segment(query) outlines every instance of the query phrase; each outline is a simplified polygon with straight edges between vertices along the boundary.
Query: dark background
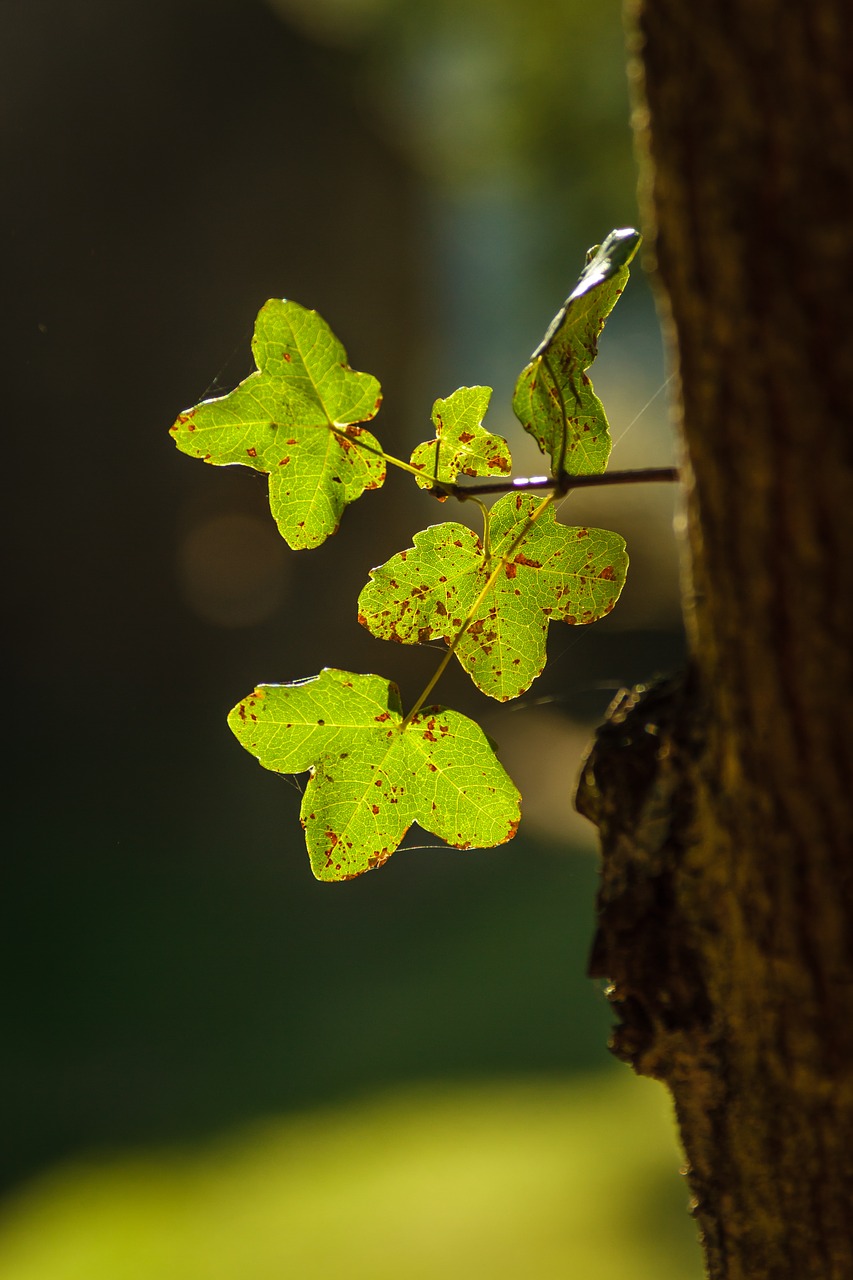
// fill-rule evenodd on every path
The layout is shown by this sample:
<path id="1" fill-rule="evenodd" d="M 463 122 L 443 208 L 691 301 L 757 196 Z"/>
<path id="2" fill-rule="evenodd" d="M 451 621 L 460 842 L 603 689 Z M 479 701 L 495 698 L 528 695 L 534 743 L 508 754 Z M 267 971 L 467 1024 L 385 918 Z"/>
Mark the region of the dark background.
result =
<path id="1" fill-rule="evenodd" d="M 584 979 L 595 875 L 593 858 L 539 823 L 499 851 L 400 852 L 382 872 L 342 886 L 321 886 L 311 877 L 298 824 L 299 789 L 262 771 L 230 738 L 224 715 L 256 682 L 294 679 L 333 665 L 395 677 L 411 703 L 438 657 L 375 642 L 355 622 L 354 601 L 370 567 L 403 547 L 424 521 L 449 517 L 397 476 L 347 511 L 339 538 L 299 556 L 282 549 L 267 511 L 264 479 L 247 470 L 207 468 L 175 452 L 167 430 L 179 410 L 247 375 L 253 316 L 268 296 L 287 296 L 318 309 L 346 344 L 352 365 L 379 377 L 386 397 L 376 432 L 399 455 L 427 436 L 430 403 L 461 382 L 494 381 L 504 396 L 580 267 L 584 247 L 634 216 L 621 57 L 612 59 L 612 89 L 571 109 L 538 101 L 543 77 L 496 96 L 527 131 L 505 163 L 488 148 L 452 158 L 465 116 L 430 133 L 420 120 L 410 89 L 434 66 L 447 32 L 416 4 L 343 38 L 252 0 L 150 0 L 145 4 L 7 0 L 2 16 L 3 327 L 10 675 L 5 765 L 11 835 L 3 857 L 0 1083 L 0 1182 L 7 1187 L 69 1153 L 209 1134 L 249 1118 L 371 1092 L 394 1082 L 564 1072 L 604 1065 L 608 1015 L 603 996 Z M 585 720 L 601 715 L 614 689 L 674 665 L 680 649 L 671 551 L 659 558 L 671 515 L 634 497 L 599 518 L 628 535 L 644 528 L 624 606 L 590 635 L 557 638 L 556 659 L 526 705 Z M 661 385 L 660 356 L 648 298 L 640 283 L 612 322 L 640 373 L 629 416 Z M 511 740 L 517 723 L 450 672 L 438 695 Z M 668 462 L 666 433 L 652 434 L 641 463 Z M 558 762 L 564 800 L 573 789 L 577 757 Z M 513 363 L 490 368 L 488 352 L 512 343 Z M 565 175 L 603 173 L 594 191 Z M 572 45 L 576 67 L 590 58 Z"/>

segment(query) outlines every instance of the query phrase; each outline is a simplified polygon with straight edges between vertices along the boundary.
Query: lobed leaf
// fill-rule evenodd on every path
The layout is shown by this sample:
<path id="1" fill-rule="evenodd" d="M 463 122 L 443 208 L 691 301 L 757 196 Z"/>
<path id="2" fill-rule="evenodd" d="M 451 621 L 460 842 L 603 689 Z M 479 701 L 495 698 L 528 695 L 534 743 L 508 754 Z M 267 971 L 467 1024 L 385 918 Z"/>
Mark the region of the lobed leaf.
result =
<path id="1" fill-rule="evenodd" d="M 603 407 L 586 373 L 596 357 L 598 339 L 606 319 L 628 281 L 628 266 L 642 241 L 639 233 L 630 228 L 612 231 L 602 245 L 589 250 L 585 271 L 549 327 L 544 338 L 516 382 L 512 408 L 523 426 L 537 441 L 541 450 L 551 456 L 553 475 L 603 473 L 611 451 L 609 426 Z"/>
<path id="2" fill-rule="evenodd" d="M 413 822 L 457 848 L 488 847 L 510 840 L 518 826 L 520 795 L 496 758 L 494 747 L 477 724 L 458 712 L 439 706 L 425 708 L 405 727 L 397 686 L 381 677 L 326 668 L 319 676 L 298 683 L 260 686 L 231 711 L 228 723 L 242 745 L 266 768 L 283 773 L 311 771 L 300 810 L 312 869 L 317 879 L 331 881 L 351 878 L 382 864 L 390 857 Z"/>
<path id="3" fill-rule="evenodd" d="M 373 571 L 359 598 L 359 621 L 375 636 L 404 643 L 424 643 L 441 637 L 450 643 L 459 635 L 456 656 L 479 689 L 502 702 L 522 694 L 545 667 L 548 624 L 559 619 L 571 625 L 590 623 L 610 612 L 624 585 L 628 562 L 623 538 L 607 530 L 567 527 L 557 523 L 553 506 L 548 506 L 533 520 L 542 500 L 525 494 L 508 494 L 496 503 L 490 512 L 491 554 L 487 560 L 481 540 L 468 528 L 455 522 L 435 525 L 415 535 L 413 545 Z M 477 605 L 478 598 L 494 574 L 496 578 L 484 599 Z"/>
<path id="4" fill-rule="evenodd" d="M 381 403 L 380 385 L 374 377 L 350 369 L 344 348 L 320 316 L 290 300 L 267 301 L 257 317 L 252 347 L 258 369 L 227 395 L 203 402 L 179 415 L 171 430 L 179 450 L 215 465 L 244 464 L 269 475 L 269 504 L 281 534 L 293 549 L 316 547 L 337 530 L 344 507 L 368 489 L 382 486 L 386 468 L 378 441 L 359 424 L 374 417 Z"/>
<path id="5" fill-rule="evenodd" d="M 513 467 L 507 441 L 481 426 L 493 391 L 490 387 L 461 387 L 445 399 L 436 399 L 431 415 L 436 431 L 435 439 L 418 445 L 411 455 L 410 465 L 424 472 L 424 477 L 416 480 L 421 488 L 431 488 L 437 480 L 454 484 L 459 473 L 471 476 L 510 475 Z M 445 495 L 436 494 L 443 501 Z"/>

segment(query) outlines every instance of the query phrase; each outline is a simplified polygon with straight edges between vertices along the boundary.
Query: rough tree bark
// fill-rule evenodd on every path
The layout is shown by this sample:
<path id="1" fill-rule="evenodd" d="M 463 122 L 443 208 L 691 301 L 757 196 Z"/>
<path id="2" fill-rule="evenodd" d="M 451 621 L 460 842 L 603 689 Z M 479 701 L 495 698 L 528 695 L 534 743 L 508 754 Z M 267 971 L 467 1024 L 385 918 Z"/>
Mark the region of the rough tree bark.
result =
<path id="1" fill-rule="evenodd" d="M 709 1273 L 713 1280 L 849 1280 L 853 1273 L 853 370 L 853 23 L 848 0 L 715 0 L 696 6 L 677 0 L 632 0 L 629 18 L 646 224 L 677 376 L 686 494 L 685 600 L 692 662 L 687 676 L 625 698 L 601 733 L 582 777 L 578 805 L 600 825 L 603 855 L 599 926 L 590 971 L 608 978 L 620 1021 L 612 1047 L 640 1072 L 664 1080 L 674 1096 Z"/>

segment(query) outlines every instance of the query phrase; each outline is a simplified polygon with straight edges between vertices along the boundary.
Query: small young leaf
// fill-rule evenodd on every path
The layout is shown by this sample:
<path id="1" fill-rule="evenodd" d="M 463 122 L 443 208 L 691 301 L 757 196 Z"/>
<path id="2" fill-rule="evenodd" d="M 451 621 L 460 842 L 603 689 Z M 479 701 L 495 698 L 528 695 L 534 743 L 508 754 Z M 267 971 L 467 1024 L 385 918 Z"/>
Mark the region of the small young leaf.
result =
<path id="1" fill-rule="evenodd" d="M 491 557 L 487 562 L 482 543 L 472 531 L 457 522 L 433 526 L 415 535 L 413 548 L 399 553 L 372 573 L 359 598 L 359 621 L 375 636 L 404 643 L 423 643 L 439 637 L 451 642 L 464 626 L 455 654 L 480 690 L 501 702 L 519 696 L 543 670 L 546 658 L 546 639 L 549 621 L 562 620 L 572 625 L 592 622 L 611 611 L 624 583 L 628 564 L 624 541 L 617 533 L 599 529 L 569 528 L 558 523 L 551 505 L 534 524 L 529 520 L 542 500 L 527 495 L 511 494 L 500 499 L 490 511 Z M 498 578 L 466 626 L 466 621 L 491 574 L 500 567 Z"/>
<path id="2" fill-rule="evenodd" d="M 258 369 L 227 395 L 203 402 L 180 415 L 171 430 L 179 449 L 214 465 L 247 465 L 269 474 L 269 504 L 281 534 L 293 549 L 316 547 L 337 530 L 344 507 L 368 489 L 380 487 L 386 475 L 379 442 L 358 423 L 373 419 L 382 400 L 377 379 L 349 368 L 344 348 L 319 315 L 291 301 L 272 299 L 266 303 L 257 317 L 252 347 Z"/>
<path id="3" fill-rule="evenodd" d="M 436 439 L 419 444 L 411 454 L 410 464 L 424 472 L 424 478 L 416 479 L 421 488 L 430 488 L 436 480 L 454 484 L 460 472 L 469 476 L 510 475 L 513 467 L 507 441 L 483 428 L 481 424 L 486 412 L 492 392 L 491 387 L 461 387 L 445 399 L 436 399 L 431 416 L 436 430 Z M 437 494 L 441 501 L 445 495 Z"/>
<path id="4" fill-rule="evenodd" d="M 242 745 L 266 768 L 283 773 L 311 771 L 300 811 L 312 868 L 317 879 L 331 881 L 348 879 L 383 864 L 393 853 L 413 821 L 456 848 L 489 847 L 508 841 L 516 832 L 521 799 L 482 730 L 464 715 L 440 706 L 425 708 L 405 727 L 397 686 L 379 676 L 354 674 L 327 667 L 319 676 L 298 683 L 260 686 L 229 713 L 229 725 Z"/>
<path id="5" fill-rule="evenodd" d="M 597 356 L 597 342 L 604 323 L 624 288 L 629 275 L 628 266 L 642 240 L 639 233 L 629 228 L 612 231 L 603 244 L 590 250 L 583 273 L 517 381 L 512 407 L 520 422 L 552 460 L 552 474 L 558 478 L 565 474 L 592 474 L 605 471 L 611 448 L 609 426 L 602 404 L 585 373 Z"/>

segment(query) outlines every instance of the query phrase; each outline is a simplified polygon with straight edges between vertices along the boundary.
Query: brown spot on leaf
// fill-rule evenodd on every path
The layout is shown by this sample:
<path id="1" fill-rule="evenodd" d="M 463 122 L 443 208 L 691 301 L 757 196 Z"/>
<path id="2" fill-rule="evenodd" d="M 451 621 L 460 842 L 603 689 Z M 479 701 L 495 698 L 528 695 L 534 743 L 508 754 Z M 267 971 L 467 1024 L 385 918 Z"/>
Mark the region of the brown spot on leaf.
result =
<path id="1" fill-rule="evenodd" d="M 257 451 L 255 447 L 251 447 L 246 450 L 248 456 L 255 458 L 257 457 Z"/>
<path id="2" fill-rule="evenodd" d="M 599 573 L 598 578 L 606 580 L 613 580 L 614 576 L 615 576 L 613 566 L 608 566 Z"/>

